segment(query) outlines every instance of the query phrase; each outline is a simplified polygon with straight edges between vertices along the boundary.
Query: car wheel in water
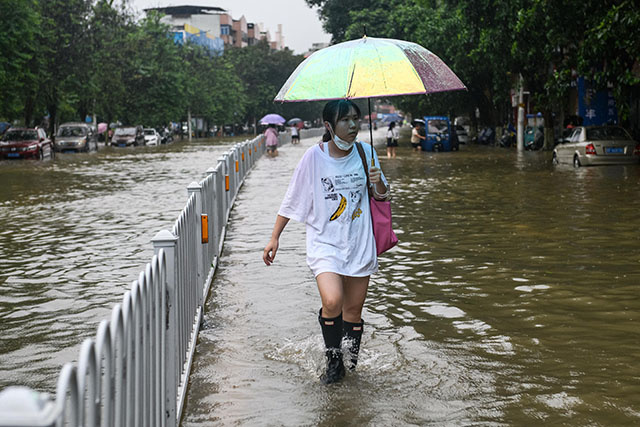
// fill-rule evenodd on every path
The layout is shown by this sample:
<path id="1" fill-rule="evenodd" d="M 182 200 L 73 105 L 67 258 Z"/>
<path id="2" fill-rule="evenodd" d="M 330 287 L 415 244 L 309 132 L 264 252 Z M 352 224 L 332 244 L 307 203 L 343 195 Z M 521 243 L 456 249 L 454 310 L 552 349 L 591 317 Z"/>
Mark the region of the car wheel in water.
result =
<path id="1" fill-rule="evenodd" d="M 433 147 L 433 151 L 435 152 L 439 152 L 440 150 L 440 146 L 437 144 L 436 143 Z"/>
<path id="2" fill-rule="evenodd" d="M 557 159 L 557 154 L 555 153 L 553 153 L 552 158 L 552 164 L 557 165 L 559 164 L 558 157 Z"/>
<path id="3" fill-rule="evenodd" d="M 575 155 L 573 159 L 573 165 L 575 168 L 579 168 L 581 165 L 580 161 L 577 155 Z"/>

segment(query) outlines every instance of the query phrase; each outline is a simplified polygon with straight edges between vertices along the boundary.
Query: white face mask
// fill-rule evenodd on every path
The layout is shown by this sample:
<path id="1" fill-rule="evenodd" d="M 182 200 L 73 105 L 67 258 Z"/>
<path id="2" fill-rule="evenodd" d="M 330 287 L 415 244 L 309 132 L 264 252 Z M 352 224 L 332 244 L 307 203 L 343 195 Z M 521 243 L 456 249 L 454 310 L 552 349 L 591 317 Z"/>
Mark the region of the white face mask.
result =
<path id="1" fill-rule="evenodd" d="M 336 146 L 342 151 L 346 151 L 350 150 L 353 146 L 355 142 L 355 140 L 351 142 L 346 141 L 337 136 L 338 135 L 334 133 L 333 129 L 330 128 L 331 132 L 333 135 L 333 141 Z"/>

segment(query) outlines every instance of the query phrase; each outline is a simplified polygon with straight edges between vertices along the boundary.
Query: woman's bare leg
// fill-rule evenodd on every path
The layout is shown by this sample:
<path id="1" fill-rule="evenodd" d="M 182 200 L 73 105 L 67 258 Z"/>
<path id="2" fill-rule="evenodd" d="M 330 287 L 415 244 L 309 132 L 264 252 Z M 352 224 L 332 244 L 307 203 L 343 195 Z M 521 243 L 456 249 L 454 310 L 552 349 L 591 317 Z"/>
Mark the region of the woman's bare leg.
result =
<path id="1" fill-rule="evenodd" d="M 338 316 L 342 312 L 343 306 L 344 294 L 343 277 L 335 273 L 325 272 L 315 277 L 322 302 L 322 317 L 331 318 Z"/>
<path id="2" fill-rule="evenodd" d="M 361 320 L 361 315 L 367 292 L 369 281 L 369 276 L 364 277 L 344 277 L 343 298 L 342 310 L 344 320 L 354 323 L 359 323 Z"/>

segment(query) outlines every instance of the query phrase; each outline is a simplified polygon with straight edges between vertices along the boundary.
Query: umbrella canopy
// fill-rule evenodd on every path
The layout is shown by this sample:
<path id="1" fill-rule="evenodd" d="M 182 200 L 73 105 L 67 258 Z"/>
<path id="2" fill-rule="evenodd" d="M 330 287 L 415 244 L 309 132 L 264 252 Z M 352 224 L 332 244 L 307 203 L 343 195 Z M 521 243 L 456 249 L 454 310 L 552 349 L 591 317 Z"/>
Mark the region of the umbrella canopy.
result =
<path id="1" fill-rule="evenodd" d="M 340 99 L 347 98 L 351 99 L 401 95 L 424 94 L 446 91 L 467 89 L 460 80 L 439 57 L 417 44 L 401 40 L 366 37 L 360 39 L 343 42 L 315 52 L 299 65 L 282 87 L 274 100 L 284 102 Z"/>
<path id="2" fill-rule="evenodd" d="M 289 125 L 295 125 L 295 124 L 303 122 L 302 119 L 298 118 L 293 118 L 287 121 L 288 126 Z"/>
<path id="3" fill-rule="evenodd" d="M 412 122 L 413 124 L 418 123 L 423 124 L 424 126 L 425 122 L 425 121 L 421 119 L 413 119 Z"/>
<path id="4" fill-rule="evenodd" d="M 102 133 L 107 130 L 107 123 L 99 123 L 97 127 L 97 132 L 98 134 Z"/>
<path id="5" fill-rule="evenodd" d="M 277 114 L 273 113 L 272 114 L 268 114 L 261 118 L 259 122 L 261 123 L 259 124 L 282 124 L 286 122 L 286 120 L 281 116 Z"/>
<path id="6" fill-rule="evenodd" d="M 384 122 L 389 123 L 395 121 L 397 122 L 402 120 L 402 118 L 400 115 L 393 113 L 392 114 L 388 114 L 384 115 L 381 120 Z"/>

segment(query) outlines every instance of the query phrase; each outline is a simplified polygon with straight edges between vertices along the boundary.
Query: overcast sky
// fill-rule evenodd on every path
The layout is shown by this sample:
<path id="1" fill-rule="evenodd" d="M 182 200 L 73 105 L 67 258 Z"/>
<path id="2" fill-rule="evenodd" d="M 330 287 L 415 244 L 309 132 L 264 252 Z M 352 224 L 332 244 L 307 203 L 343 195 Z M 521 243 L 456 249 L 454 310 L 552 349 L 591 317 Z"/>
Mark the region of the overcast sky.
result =
<path id="1" fill-rule="evenodd" d="M 330 35 L 324 32 L 316 10 L 309 8 L 304 0 L 182 0 L 130 0 L 131 5 L 140 12 L 146 8 L 185 5 L 192 5 L 218 7 L 228 10 L 234 19 L 239 19 L 243 14 L 248 22 L 263 23 L 274 40 L 277 29 L 277 25 L 281 23 L 285 45 L 299 55 L 308 51 L 312 44 L 318 42 L 326 42 L 330 41 Z"/>

